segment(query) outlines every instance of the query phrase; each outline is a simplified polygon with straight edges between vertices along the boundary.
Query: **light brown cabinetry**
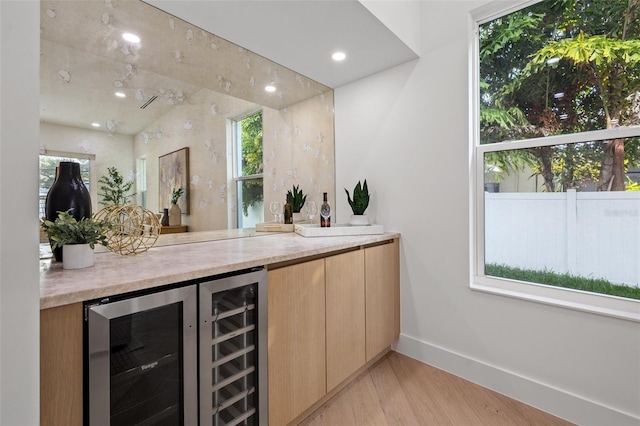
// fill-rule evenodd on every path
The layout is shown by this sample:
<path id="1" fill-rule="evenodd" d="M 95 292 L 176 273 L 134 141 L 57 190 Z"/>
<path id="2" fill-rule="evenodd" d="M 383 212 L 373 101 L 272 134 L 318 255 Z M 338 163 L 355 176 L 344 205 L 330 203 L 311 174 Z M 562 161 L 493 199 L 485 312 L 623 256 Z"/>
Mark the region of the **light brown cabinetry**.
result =
<path id="1" fill-rule="evenodd" d="M 40 426 L 82 426 L 83 416 L 83 312 L 82 303 L 77 303 L 40 311 Z"/>
<path id="2" fill-rule="evenodd" d="M 284 425 L 301 413 L 326 393 L 325 312 L 325 279 L 324 258 L 269 271 L 267 280 L 268 326 L 269 425 Z"/>
<path id="3" fill-rule="evenodd" d="M 399 266 L 398 241 L 394 240 L 386 243 L 338 254 L 329 254 L 324 258 L 271 269 L 268 274 L 268 320 L 269 424 L 277 426 L 289 424 L 307 414 L 320 403 L 327 399 L 369 362 L 385 351 L 399 337 Z"/>
<path id="4" fill-rule="evenodd" d="M 365 248 L 365 280 L 366 310 L 366 358 L 367 362 L 372 359 L 383 350 L 393 343 L 398 338 L 400 331 L 399 302 L 399 244 L 397 239 L 391 243 Z"/>
<path id="5" fill-rule="evenodd" d="M 359 369 L 365 362 L 365 290 L 364 249 L 325 258 L 326 288 L 326 334 L 327 356 L 327 393 Z"/>

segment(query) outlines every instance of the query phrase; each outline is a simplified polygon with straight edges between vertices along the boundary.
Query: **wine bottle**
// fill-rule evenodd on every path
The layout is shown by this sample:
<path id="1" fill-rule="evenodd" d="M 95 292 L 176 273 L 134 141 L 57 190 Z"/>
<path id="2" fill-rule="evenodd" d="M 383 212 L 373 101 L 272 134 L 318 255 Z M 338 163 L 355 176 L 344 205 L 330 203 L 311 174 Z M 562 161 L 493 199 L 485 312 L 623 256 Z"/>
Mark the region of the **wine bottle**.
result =
<path id="1" fill-rule="evenodd" d="M 327 194 L 325 191 L 323 194 L 323 202 L 320 209 L 321 217 L 320 226 L 323 227 L 330 227 L 331 225 L 331 208 L 327 198 Z"/>
<path id="2" fill-rule="evenodd" d="M 284 206 L 284 223 L 287 224 L 292 224 L 293 222 L 293 215 L 292 211 L 291 197 L 287 194 L 286 201 L 286 202 Z"/>

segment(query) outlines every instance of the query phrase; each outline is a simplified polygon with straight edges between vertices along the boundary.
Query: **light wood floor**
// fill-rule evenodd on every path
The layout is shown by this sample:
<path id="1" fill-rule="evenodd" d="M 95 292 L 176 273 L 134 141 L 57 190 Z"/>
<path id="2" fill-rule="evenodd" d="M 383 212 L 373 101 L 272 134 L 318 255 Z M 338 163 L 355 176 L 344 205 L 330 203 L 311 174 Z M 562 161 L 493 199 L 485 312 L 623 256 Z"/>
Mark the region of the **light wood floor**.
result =
<path id="1" fill-rule="evenodd" d="M 389 354 L 356 379 L 300 424 L 306 426 L 358 426 L 383 425 L 566 425 L 570 423 L 517 401 L 395 352 Z"/>

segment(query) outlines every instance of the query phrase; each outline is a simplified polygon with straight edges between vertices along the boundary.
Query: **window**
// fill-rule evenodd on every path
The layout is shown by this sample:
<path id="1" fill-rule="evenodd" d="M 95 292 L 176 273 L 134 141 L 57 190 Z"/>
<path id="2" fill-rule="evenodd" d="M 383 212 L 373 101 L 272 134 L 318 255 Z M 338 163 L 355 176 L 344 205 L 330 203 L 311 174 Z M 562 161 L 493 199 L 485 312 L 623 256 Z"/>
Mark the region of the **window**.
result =
<path id="1" fill-rule="evenodd" d="M 262 112 L 255 112 L 251 114 L 232 121 L 232 132 L 234 156 L 233 178 L 236 195 L 236 228 L 254 228 L 256 224 L 264 221 L 263 194 L 263 143 Z"/>
<path id="2" fill-rule="evenodd" d="M 474 82 L 475 91 L 474 136 L 474 249 L 472 288 L 485 291 L 640 321 L 640 180 L 637 173 L 640 166 L 640 23 L 633 17 L 640 13 L 640 5 L 626 0 L 550 0 L 522 3 L 529 7 L 494 14 L 486 9 L 476 16 L 477 30 Z"/>
<path id="3" fill-rule="evenodd" d="M 146 183 L 147 169 L 146 157 L 142 156 L 137 159 L 136 182 L 136 189 L 137 203 L 141 206 L 147 208 L 147 187 Z"/>

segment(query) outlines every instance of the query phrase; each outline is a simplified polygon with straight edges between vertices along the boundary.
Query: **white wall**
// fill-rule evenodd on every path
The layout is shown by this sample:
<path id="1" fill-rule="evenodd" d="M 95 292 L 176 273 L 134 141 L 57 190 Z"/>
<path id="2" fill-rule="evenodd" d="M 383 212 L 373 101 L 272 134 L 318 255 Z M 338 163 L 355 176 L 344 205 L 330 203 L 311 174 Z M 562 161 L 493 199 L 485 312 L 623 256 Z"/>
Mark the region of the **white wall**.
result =
<path id="1" fill-rule="evenodd" d="M 468 12 L 484 2 L 425 1 L 422 6 L 422 50 L 421 59 L 336 89 L 336 189 L 352 188 L 356 181 L 367 178 L 373 198 L 369 213 L 388 230 L 401 231 L 401 337 L 399 351 L 570 420 L 585 425 L 640 424 L 640 324 L 531 302 L 476 292 L 469 289 L 470 226 L 469 189 L 470 174 L 469 135 L 469 76 Z M 349 212 L 345 195 L 337 199 L 338 222 L 346 222 Z"/>
<path id="2" fill-rule="evenodd" d="M 0 290 L 0 424 L 9 426 L 26 425 L 37 425 L 39 421 L 39 309 L 38 237 L 37 215 L 38 201 L 38 174 L 39 70 L 38 66 L 39 48 L 39 3 L 34 1 L 15 1 L 1 0 L 0 5 Z"/>

